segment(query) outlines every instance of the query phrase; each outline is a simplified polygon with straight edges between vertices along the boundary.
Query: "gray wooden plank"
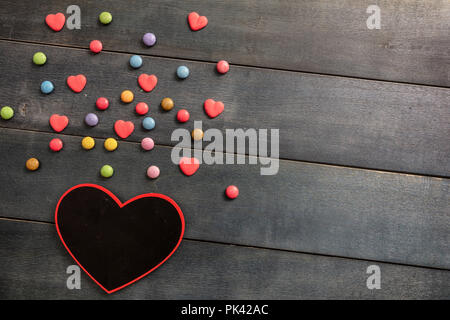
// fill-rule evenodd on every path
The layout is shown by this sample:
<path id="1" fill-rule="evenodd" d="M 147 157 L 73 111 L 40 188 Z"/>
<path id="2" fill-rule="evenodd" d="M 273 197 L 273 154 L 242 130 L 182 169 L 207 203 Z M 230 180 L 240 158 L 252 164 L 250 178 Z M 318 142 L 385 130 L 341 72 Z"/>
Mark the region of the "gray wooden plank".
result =
<path id="1" fill-rule="evenodd" d="M 114 135 L 113 124 L 118 118 L 135 122 L 136 130 L 128 139 L 137 142 L 146 134 L 141 126 L 141 119 L 134 112 L 134 103 L 126 106 L 118 100 L 123 89 L 132 89 L 135 93 L 135 102 L 144 101 L 150 104 L 150 113 L 158 124 L 151 134 L 159 144 L 174 145 L 170 138 L 174 129 L 182 127 L 192 130 L 194 120 L 203 120 L 203 129 L 216 128 L 223 132 L 228 128 L 280 129 L 279 151 L 282 158 L 376 169 L 442 176 L 450 176 L 450 145 L 448 141 L 450 134 L 450 89 L 438 88 L 360 80 L 240 67 L 233 68 L 233 72 L 223 77 L 216 75 L 213 64 L 144 57 L 144 65 L 139 72 L 128 67 L 129 55 L 104 53 L 95 56 L 85 50 L 18 44 L 2 41 L 0 45 L 0 65 L 3 76 L 0 80 L 0 100 L 2 105 L 11 105 L 16 111 L 16 116 L 8 121 L 0 121 L 0 126 L 46 131 L 52 131 L 47 122 L 52 112 L 70 116 L 70 124 L 64 133 L 81 135 L 88 134 L 103 137 Z M 137 76 L 143 72 L 154 73 L 160 78 L 155 92 L 145 93 L 137 86 Z M 88 83 L 83 93 L 75 94 L 65 84 L 66 76 L 81 73 L 87 75 Z M 203 102 L 208 98 L 224 101 L 226 108 L 224 113 L 212 120 L 204 113 Z M 191 76 L 185 81 L 178 81 L 174 74 L 177 66 L 185 62 L 191 70 Z M 31 57 L 38 49 L 48 54 L 48 63 L 41 68 L 32 64 Z M 178 108 L 187 108 L 191 114 L 191 122 L 181 125 L 174 119 Z M 87 127 L 82 120 L 88 112 L 96 112 L 100 118 L 100 124 L 94 128 Z M 162 111 L 158 104 L 166 96 L 173 97 L 177 107 L 168 113 Z M 105 112 L 96 111 L 95 102 L 100 95 L 111 99 L 111 107 Z M 45 80 L 52 80 L 56 87 L 55 92 L 47 96 L 39 92 L 40 83 Z M 247 153 L 256 154 L 256 148 L 247 148 Z"/>
<path id="2" fill-rule="evenodd" d="M 111 295 L 106 294 L 83 274 L 81 280 L 81 289 L 68 290 L 66 286 L 67 277 L 66 268 L 74 263 L 60 243 L 53 225 L 0 220 L 0 255 L 2 263 L 2 272 L 0 276 L 0 299 L 7 299 L 325 299 L 448 299 L 450 295 L 450 271 L 438 270 L 321 256 L 209 243 L 186 240 L 182 242 L 178 251 L 160 268 L 131 286 Z M 366 286 L 367 267 L 374 264 L 379 265 L 381 273 L 381 289 L 368 290 Z"/>
<path id="3" fill-rule="evenodd" d="M 361 0 L 276 1 L 266 0 L 240 0 L 214 1 L 196 0 L 180 1 L 172 0 L 156 1 L 136 0 L 131 2 L 115 1 L 103 2 L 83 0 L 77 2 L 81 9 L 81 30 L 64 29 L 58 33 L 51 31 L 43 21 L 48 13 L 63 12 L 74 2 L 69 0 L 29 1 L 3 0 L 0 9 L 0 38 L 13 39 L 86 47 L 94 37 L 103 41 L 105 49 L 181 58 L 215 61 L 227 58 L 231 63 L 357 77 L 446 86 L 450 86 L 449 24 L 450 16 L 450 2 L 438 0 L 380 0 L 373 2 Z M 198 32 L 191 32 L 187 25 L 187 13 L 197 11 L 209 18 L 209 26 Z M 368 5 L 379 5 L 381 12 L 381 30 L 369 30 L 365 22 L 370 14 L 366 13 Z M 158 38 L 157 45 L 149 50 L 140 41 L 145 32 L 154 32 Z M 98 23 L 98 14 L 106 10 L 113 14 L 113 21 L 107 28 Z"/>
<path id="4" fill-rule="evenodd" d="M 111 154 L 103 149 L 103 140 L 97 139 L 95 150 L 87 151 L 80 148 L 81 137 L 60 135 L 0 128 L 0 162 L 3 168 L 0 172 L 0 216 L 52 222 L 58 198 L 69 188 L 79 183 L 96 183 L 108 188 L 123 201 L 142 193 L 155 192 L 166 194 L 178 202 L 185 215 L 187 238 L 332 255 L 450 269 L 450 206 L 449 179 L 390 173 L 281 160 L 279 172 L 276 176 L 260 176 L 260 165 L 202 165 L 194 176 L 185 177 L 171 160 L 172 148 L 158 146 L 150 152 L 142 152 L 138 143 L 120 142 L 117 150 Z M 59 136 L 66 146 L 60 153 L 53 153 L 48 148 L 49 139 Z M 43 163 L 37 172 L 28 172 L 24 167 L 25 161 L 34 155 Z M 231 202 L 225 198 L 224 191 L 229 184 L 238 185 L 241 195 Z M 146 177 L 146 168 L 154 163 L 161 168 L 161 176 L 153 182 Z M 115 170 L 114 176 L 107 180 L 98 175 L 103 164 L 111 164 Z"/>

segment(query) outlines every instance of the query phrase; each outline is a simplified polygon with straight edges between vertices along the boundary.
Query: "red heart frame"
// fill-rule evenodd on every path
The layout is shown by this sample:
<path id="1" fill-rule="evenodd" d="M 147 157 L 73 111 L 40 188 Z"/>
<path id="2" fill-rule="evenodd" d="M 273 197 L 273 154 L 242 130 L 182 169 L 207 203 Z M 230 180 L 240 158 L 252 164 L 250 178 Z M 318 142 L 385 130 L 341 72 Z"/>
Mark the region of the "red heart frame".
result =
<path id="1" fill-rule="evenodd" d="M 88 184 L 81 184 L 74 186 L 66 191 L 60 198 L 57 204 L 55 212 L 55 224 L 58 235 L 65 248 L 70 255 L 85 273 L 99 286 L 107 293 L 110 294 L 122 289 L 130 285 L 146 276 L 158 268 L 171 257 L 178 248 L 183 238 L 185 227 L 185 222 L 183 213 L 177 203 L 169 197 L 165 195 L 157 193 L 149 193 L 136 196 L 123 203 L 109 190 L 99 185 L 86 183 Z M 101 284 L 83 267 L 70 250 L 66 244 L 61 234 L 58 223 L 58 210 L 61 202 L 67 194 L 68 194 L 75 189 L 83 187 L 90 187 L 98 189 L 109 195 L 121 209 L 133 201 L 146 197 L 156 197 L 168 201 L 177 211 L 180 217 L 182 227 L 179 239 L 176 245 L 166 258 L 165 258 L 159 263 L 151 269 L 138 277 L 123 285 L 112 290 L 108 290 Z"/>

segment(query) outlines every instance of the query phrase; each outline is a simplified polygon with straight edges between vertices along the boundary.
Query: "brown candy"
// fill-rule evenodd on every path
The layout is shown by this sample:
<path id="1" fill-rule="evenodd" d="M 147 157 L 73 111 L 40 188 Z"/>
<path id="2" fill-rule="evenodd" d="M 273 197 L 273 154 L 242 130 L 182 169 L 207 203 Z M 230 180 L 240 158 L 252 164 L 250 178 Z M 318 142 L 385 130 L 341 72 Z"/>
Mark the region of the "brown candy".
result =
<path id="1" fill-rule="evenodd" d="M 165 111 L 169 111 L 173 109 L 174 105 L 174 103 L 172 99 L 167 97 L 161 101 L 161 106 Z"/>
<path id="2" fill-rule="evenodd" d="M 39 161 L 35 158 L 31 158 L 26 161 L 26 168 L 31 171 L 34 171 L 38 169 L 39 167 Z"/>

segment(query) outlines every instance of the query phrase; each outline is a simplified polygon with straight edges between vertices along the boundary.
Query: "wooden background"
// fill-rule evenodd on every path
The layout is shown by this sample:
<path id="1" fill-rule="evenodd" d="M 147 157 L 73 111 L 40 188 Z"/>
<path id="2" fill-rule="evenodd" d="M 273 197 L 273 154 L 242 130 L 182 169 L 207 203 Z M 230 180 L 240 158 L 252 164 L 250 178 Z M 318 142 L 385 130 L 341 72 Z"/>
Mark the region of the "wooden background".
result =
<path id="1" fill-rule="evenodd" d="M 323 298 L 342 299 L 450 299 L 450 63 L 450 1 L 391 0 L 381 1 L 346 0 L 290 1 L 255 0 L 117 1 L 77 1 L 81 9 L 81 29 L 53 32 L 44 24 L 46 14 L 66 11 L 72 0 L 20 1 L 0 0 L 0 106 L 9 105 L 16 111 L 13 120 L 0 120 L 0 299 L 44 298 L 147 299 L 222 299 L 301 299 Z M 66 268 L 74 263 L 57 238 L 53 218 L 57 199 L 72 185 L 89 182 L 107 187 L 123 201 L 145 192 L 160 192 L 173 197 L 180 205 L 186 217 L 185 240 L 171 259 L 155 272 L 122 291 L 108 296 L 83 274 L 81 290 L 68 290 Z M 193 120 L 203 120 L 203 129 L 214 128 L 280 128 L 280 170 L 276 176 L 260 176 L 260 165 L 203 165 L 193 177 L 184 177 L 169 158 L 175 143 L 169 138 L 174 128 L 193 128 Z M 135 103 L 123 105 L 118 98 L 125 88 L 135 92 L 135 102 L 146 101 L 157 124 L 150 134 L 141 129 L 141 118 L 133 112 Z M 112 127 L 118 118 L 135 122 L 136 130 L 111 154 L 102 148 L 104 138 L 115 136 Z M 205 115 L 202 105 L 207 97 L 225 102 L 225 112 L 213 121 Z M 71 122 L 61 135 L 53 133 L 47 121 L 52 113 L 67 114 Z M 64 83 L 68 75 L 84 73 L 89 81 L 83 93 L 75 94 Z M 208 17 L 209 25 L 199 32 L 191 32 L 185 19 L 192 10 Z M 158 75 L 158 88 L 145 94 L 137 85 L 137 76 L 144 72 Z M 381 30 L 368 30 L 366 8 L 373 3 L 381 7 Z M 368 290 L 366 268 L 374 264 L 381 267 L 381 290 Z M 158 144 L 152 152 L 142 152 L 138 141 L 149 134 Z M 229 202 L 222 193 L 229 183 L 238 185 L 241 196 Z M 115 175 L 107 181 L 98 176 L 99 168 L 107 162 L 115 168 Z M 182 126 L 174 119 L 178 108 L 188 108 L 192 119 Z M 156 46 L 147 49 L 141 42 L 142 34 L 153 31 L 158 38 Z M 169 113 L 161 111 L 159 101 L 168 95 L 173 98 L 177 107 Z M 41 168 L 32 174 L 23 167 L 26 160 L 33 156 L 41 160 Z M 215 63 L 222 58 L 230 62 L 231 71 L 221 77 L 215 70 Z M 101 122 L 91 129 L 82 122 L 86 113 L 97 112 Z M 144 174 L 150 163 L 161 167 L 161 176 L 152 182 Z M 135 71 L 128 65 L 129 57 L 137 52 L 144 58 L 143 67 Z M 96 149 L 86 152 L 79 143 L 85 135 L 96 137 Z M 102 40 L 105 51 L 95 56 L 87 49 L 92 39 Z M 36 51 L 45 51 L 48 60 L 45 66 L 34 66 L 31 58 Z M 47 143 L 56 136 L 66 144 L 60 153 L 52 153 Z M 174 76 L 178 65 L 187 65 L 192 73 L 184 82 Z M 101 95 L 110 98 L 110 109 L 96 112 L 95 101 Z M 40 94 L 39 86 L 44 79 L 55 83 L 55 91 L 49 95 Z M 100 25 L 97 16 L 102 11 L 111 11 L 114 21 L 108 26 Z M 248 147 L 245 154 L 252 157 L 257 151 Z"/>

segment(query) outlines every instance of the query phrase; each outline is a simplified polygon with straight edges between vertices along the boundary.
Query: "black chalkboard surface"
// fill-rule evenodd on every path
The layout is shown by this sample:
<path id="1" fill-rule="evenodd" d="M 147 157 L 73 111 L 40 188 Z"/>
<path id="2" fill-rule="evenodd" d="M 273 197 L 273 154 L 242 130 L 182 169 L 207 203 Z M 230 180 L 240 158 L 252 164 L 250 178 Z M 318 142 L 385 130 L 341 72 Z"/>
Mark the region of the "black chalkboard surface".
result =
<path id="1" fill-rule="evenodd" d="M 103 289 L 108 293 L 115 292 L 140 279 L 156 269 L 170 257 L 178 247 L 183 237 L 185 225 L 183 215 L 178 205 L 170 198 L 164 195 L 152 193 L 139 195 L 123 203 L 108 190 L 100 186 L 92 184 L 83 184 L 72 187 L 59 200 L 55 214 L 55 221 L 58 234 L 67 250 L 85 272 Z"/>

